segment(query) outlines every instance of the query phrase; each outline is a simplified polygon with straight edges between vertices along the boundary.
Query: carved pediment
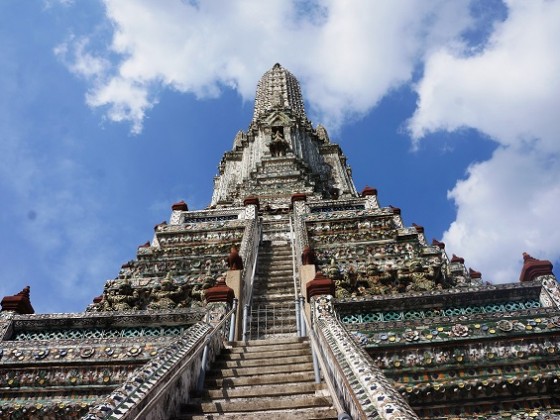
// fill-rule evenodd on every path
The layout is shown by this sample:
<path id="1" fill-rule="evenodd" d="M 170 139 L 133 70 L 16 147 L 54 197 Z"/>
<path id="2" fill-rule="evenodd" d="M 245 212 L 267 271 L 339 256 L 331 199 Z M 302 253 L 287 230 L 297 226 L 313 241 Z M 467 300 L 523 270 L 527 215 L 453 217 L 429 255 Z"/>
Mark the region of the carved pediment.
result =
<path id="1" fill-rule="evenodd" d="M 273 126 L 290 126 L 294 125 L 293 118 L 289 115 L 284 112 L 280 111 L 274 111 L 263 120 L 263 125 L 272 127 Z"/>

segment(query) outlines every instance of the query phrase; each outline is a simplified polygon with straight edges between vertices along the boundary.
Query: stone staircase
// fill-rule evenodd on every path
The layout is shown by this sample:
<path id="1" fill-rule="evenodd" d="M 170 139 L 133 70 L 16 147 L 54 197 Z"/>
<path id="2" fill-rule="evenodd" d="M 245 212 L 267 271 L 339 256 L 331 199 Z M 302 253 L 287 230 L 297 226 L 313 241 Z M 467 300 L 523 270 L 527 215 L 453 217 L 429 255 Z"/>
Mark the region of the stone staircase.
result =
<path id="1" fill-rule="evenodd" d="M 257 264 L 253 289 L 253 300 L 251 310 L 250 338 L 255 339 L 268 337 L 275 334 L 296 334 L 296 320 L 295 299 L 293 283 L 293 275 L 292 254 L 290 242 L 281 236 L 287 236 L 290 226 L 285 223 L 263 223 L 263 239 L 259 245 Z"/>
<path id="2" fill-rule="evenodd" d="M 182 412 L 173 420 L 226 418 L 233 419 L 336 419 L 338 414 L 332 407 L 331 399 L 324 384 L 315 384 L 310 345 L 305 339 L 294 337 L 231 343 L 232 347 L 223 351 L 206 375 L 205 388 L 201 396 L 182 408 Z"/>
<path id="3" fill-rule="evenodd" d="M 204 391 L 187 405 L 183 406 L 180 414 L 174 420 L 227 418 L 248 420 L 257 419 L 336 419 L 337 415 L 325 385 L 315 383 L 311 349 L 307 339 L 296 337 L 296 318 L 291 245 L 289 239 L 289 220 L 284 216 L 274 216 L 263 223 L 263 238 L 260 242 L 254 283 L 251 313 L 250 337 L 254 339 L 243 342 L 235 342 L 223 350 L 206 374 Z"/>

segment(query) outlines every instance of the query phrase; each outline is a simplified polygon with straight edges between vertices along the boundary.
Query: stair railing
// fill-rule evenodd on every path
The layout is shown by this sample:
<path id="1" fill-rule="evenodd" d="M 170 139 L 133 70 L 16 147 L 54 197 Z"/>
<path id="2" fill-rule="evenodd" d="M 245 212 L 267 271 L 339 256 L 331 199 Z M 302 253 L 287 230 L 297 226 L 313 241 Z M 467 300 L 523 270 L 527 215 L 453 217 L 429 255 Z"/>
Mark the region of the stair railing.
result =
<path id="1" fill-rule="evenodd" d="M 182 334 L 180 338 L 159 351 L 157 355 L 131 373 L 126 381 L 100 403 L 92 407 L 88 413 L 81 419 L 88 420 L 117 419 L 128 420 L 150 418 L 169 418 L 178 407 L 181 402 L 181 398 L 189 393 L 189 385 L 197 378 L 189 377 L 194 365 L 201 363 L 201 354 L 206 352 L 206 363 L 208 359 L 209 348 L 213 346 L 223 346 L 223 342 L 226 336 L 226 327 L 231 318 L 235 314 L 236 308 L 235 303 L 216 325 L 212 326 L 205 322 L 200 322 Z M 201 373 L 205 365 L 201 364 Z M 163 397 L 175 393 L 168 398 Z"/>
<path id="2" fill-rule="evenodd" d="M 317 352 L 324 363 L 322 367 L 326 377 L 332 377 L 332 382 L 335 387 L 336 394 L 353 417 L 357 419 L 368 418 L 420 420 L 402 395 L 398 391 L 380 369 L 376 367 L 364 348 L 360 346 L 337 318 L 332 296 L 327 295 L 311 297 L 312 329 L 316 344 Z"/>
<path id="3" fill-rule="evenodd" d="M 340 399 L 334 379 L 331 375 L 331 371 L 326 364 L 325 357 L 319 344 L 316 334 L 309 324 L 309 322 L 305 314 L 304 306 L 305 302 L 303 296 L 300 295 L 300 301 L 302 305 L 300 313 L 301 313 L 301 322 L 308 333 L 309 341 L 311 345 L 313 365 L 315 374 L 315 383 L 321 383 L 321 372 L 323 372 L 323 379 L 324 379 L 333 402 L 334 407 L 337 412 L 339 419 L 347 419 L 351 420 L 352 418 L 346 411 Z"/>
<path id="4" fill-rule="evenodd" d="M 255 219 L 256 227 L 254 230 L 252 241 L 253 246 L 251 252 L 246 261 L 246 268 L 243 279 L 244 280 L 243 293 L 244 297 L 243 302 L 243 313 L 242 336 L 242 341 L 247 341 L 249 333 L 248 329 L 249 319 L 251 313 L 250 309 L 252 301 L 252 296 L 257 263 L 259 246 L 261 241 L 262 233 L 262 226 L 258 219 Z"/>
<path id="5" fill-rule="evenodd" d="M 238 299 L 234 298 L 232 307 L 230 311 L 226 316 L 228 319 L 222 319 L 215 329 L 212 333 L 206 340 L 206 345 L 203 352 L 202 361 L 199 373 L 197 384 L 197 391 L 202 391 L 204 384 L 205 376 L 208 363 L 208 356 L 210 349 L 210 341 L 217 331 L 221 330 L 223 324 L 224 331 L 227 325 L 226 323 L 229 319 L 229 328 L 228 341 L 232 341 L 234 332 L 234 328 L 235 320 L 235 316 L 237 309 Z M 221 335 L 225 337 L 225 332 Z"/>
<path id="6" fill-rule="evenodd" d="M 294 291 L 296 314 L 296 325 L 297 333 L 298 337 L 302 337 L 302 327 L 301 318 L 302 308 L 300 304 L 299 295 L 298 278 L 296 268 L 297 267 L 296 260 L 296 253 L 297 253 L 295 241 L 295 235 L 292 221 L 292 217 L 289 217 L 290 237 L 290 242 L 292 254 L 292 272 Z"/>

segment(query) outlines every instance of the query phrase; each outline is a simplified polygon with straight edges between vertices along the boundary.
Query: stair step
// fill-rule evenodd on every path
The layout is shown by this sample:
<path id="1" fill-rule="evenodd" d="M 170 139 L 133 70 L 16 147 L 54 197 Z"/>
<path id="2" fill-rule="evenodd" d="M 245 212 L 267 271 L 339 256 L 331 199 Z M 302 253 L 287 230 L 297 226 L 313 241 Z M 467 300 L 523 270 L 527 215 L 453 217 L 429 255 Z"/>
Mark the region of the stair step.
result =
<path id="1" fill-rule="evenodd" d="M 272 293 L 265 296 L 254 296 L 253 301 L 253 308 L 260 305 L 263 306 L 285 306 L 292 303 L 295 305 L 295 298 L 293 292 L 291 293 Z"/>
<path id="2" fill-rule="evenodd" d="M 222 351 L 219 358 L 224 358 L 224 360 L 255 360 L 272 358 L 273 359 L 283 357 L 292 357 L 305 355 L 310 353 L 308 348 L 296 348 L 298 349 L 286 350 L 263 351 L 257 352 L 252 352 L 234 353 L 229 351 L 229 349 L 226 351 Z M 276 347 L 282 347 L 281 345 Z"/>
<path id="3" fill-rule="evenodd" d="M 275 295 L 279 295 L 294 296 L 293 287 L 271 287 L 269 290 L 266 286 L 262 286 L 253 292 L 255 300 L 269 299 L 270 296 Z M 267 291 L 269 293 L 263 293 Z"/>
<path id="4" fill-rule="evenodd" d="M 301 345 L 309 349 L 308 338 L 294 337 L 277 337 L 272 339 L 262 340 L 234 341 L 230 343 L 231 347 L 237 347 L 250 348 L 257 347 L 262 348 L 266 346 L 269 346 L 281 344 L 285 344 L 289 345 L 294 344 Z"/>
<path id="5" fill-rule="evenodd" d="M 269 251 L 259 250 L 258 259 L 261 262 L 271 263 L 272 262 L 279 262 L 292 264 L 292 254 L 291 250 L 282 251 L 280 250 Z"/>
<path id="6" fill-rule="evenodd" d="M 260 315 L 254 314 L 253 315 L 250 323 L 257 325 L 275 323 L 279 325 L 286 324 L 296 323 L 295 311 L 291 310 L 282 310 L 280 311 L 270 312 L 267 314 L 261 313 Z"/>
<path id="7" fill-rule="evenodd" d="M 295 365 L 293 364 L 256 367 L 249 367 L 214 369 L 213 367 L 208 373 L 208 377 L 220 377 L 224 378 L 229 377 L 254 376 L 263 375 L 274 373 L 280 373 L 295 372 L 308 371 L 313 369 L 313 366 L 311 362 L 308 362 Z"/>
<path id="8" fill-rule="evenodd" d="M 276 294 L 288 294 L 293 291 L 293 286 L 287 285 L 261 285 L 253 289 L 253 294 L 259 296 L 259 295 Z"/>
<path id="9" fill-rule="evenodd" d="M 190 415 L 184 415 L 176 417 L 174 420 L 185 420 L 189 419 L 194 420 L 215 420 L 223 418 L 233 420 L 261 420 L 265 418 L 268 420 L 300 420 L 305 419 L 309 420 L 314 419 L 337 419 L 337 414 L 335 410 L 331 408 L 317 407 L 310 408 L 306 408 L 290 410 L 272 410 L 261 411 L 256 414 L 248 412 L 229 413 Z"/>
<path id="10" fill-rule="evenodd" d="M 255 290 L 257 289 L 270 288 L 282 288 L 294 291 L 293 283 L 290 281 L 291 282 L 285 281 L 277 281 L 275 280 L 271 283 L 267 283 L 263 282 L 261 283 L 255 284 L 253 294 L 255 294 Z"/>
<path id="11" fill-rule="evenodd" d="M 241 368 L 263 366 L 276 366 L 290 364 L 303 363 L 312 361 L 311 355 L 302 355 L 300 356 L 296 356 L 278 357 L 274 359 L 262 360 L 263 359 L 247 360 L 240 359 L 234 360 L 222 360 L 216 361 L 213 365 L 213 367 L 218 368 Z"/>
<path id="12" fill-rule="evenodd" d="M 268 290 L 273 289 L 284 289 L 293 290 L 293 284 L 288 283 L 284 282 L 284 283 L 275 282 L 273 283 L 261 283 L 257 285 L 255 285 L 254 290 L 255 293 L 255 290 L 268 289 Z"/>
<path id="13" fill-rule="evenodd" d="M 293 313 L 291 313 L 290 316 L 277 314 L 277 317 L 269 317 L 268 319 L 264 317 L 259 318 L 255 317 L 252 318 L 251 324 L 255 326 L 261 326 L 265 325 L 276 324 L 280 326 L 283 325 L 296 325 L 296 321 L 295 317 Z M 284 350 L 283 346 L 278 346 L 275 350 Z"/>
<path id="14" fill-rule="evenodd" d="M 272 322 L 276 320 L 278 323 L 287 322 L 295 322 L 295 318 L 296 314 L 294 308 L 281 308 L 283 309 L 269 310 L 262 309 L 257 313 L 253 313 L 251 319 L 251 323 L 259 323 Z"/>
<path id="15" fill-rule="evenodd" d="M 221 413 L 242 412 L 246 411 L 251 412 L 275 409 L 289 409 L 304 408 L 322 406 L 330 407 L 330 402 L 327 397 L 319 396 L 279 396 L 281 397 L 259 398 L 250 398 L 234 400 L 221 399 L 200 403 L 200 409 L 205 413 Z"/>
<path id="16" fill-rule="evenodd" d="M 211 389 L 204 392 L 202 396 L 203 399 L 210 398 L 218 399 L 258 397 L 290 395 L 315 394 L 316 391 L 325 389 L 325 385 L 308 382 L 302 382 L 298 383 L 289 383 L 289 385 L 285 383 L 277 384 L 255 385 L 247 386 L 227 387 L 216 389 Z"/>
<path id="17" fill-rule="evenodd" d="M 270 293 L 266 295 L 260 296 L 255 296 L 254 294 L 254 300 L 271 299 L 273 300 L 277 298 L 292 297 L 290 298 L 294 299 L 294 288 L 292 287 L 290 288 L 291 295 L 290 293 L 282 292 Z"/>
<path id="18" fill-rule="evenodd" d="M 259 250 L 258 259 L 262 262 L 266 261 L 267 262 L 271 262 L 275 261 L 284 262 L 289 261 L 290 265 L 292 262 L 292 253 L 290 249 L 285 251 L 281 250 L 267 251 L 263 250 Z"/>
<path id="19" fill-rule="evenodd" d="M 296 323 L 295 315 L 294 311 L 277 311 L 276 313 L 266 316 L 262 314 L 259 316 L 252 315 L 254 316 L 251 318 L 251 324 L 257 325 L 261 325 L 274 323 L 280 325 Z"/>
<path id="20" fill-rule="evenodd" d="M 258 262 L 259 266 L 267 268 L 274 268 L 276 267 L 281 268 L 288 269 L 292 270 L 293 268 L 292 260 L 291 256 L 277 256 L 269 258 L 262 258 L 259 256 Z"/>
<path id="21" fill-rule="evenodd" d="M 314 373 L 311 371 L 302 371 L 304 372 L 283 373 L 279 373 L 267 375 L 239 377 L 231 377 L 223 378 L 219 377 L 211 378 L 207 377 L 205 381 L 206 386 L 210 388 L 226 386 L 227 387 L 231 387 L 253 385 L 278 384 L 283 383 L 281 384 L 300 382 L 314 382 Z"/>
<path id="22" fill-rule="evenodd" d="M 289 277 L 292 277 L 293 267 L 292 265 L 278 263 L 274 262 L 270 262 L 270 264 L 258 264 L 256 272 L 262 274 L 264 270 L 264 272 L 274 274 L 272 273 L 281 272 L 285 274 L 289 272 Z"/>
<path id="23" fill-rule="evenodd" d="M 309 344 L 301 342 L 299 343 L 296 342 L 292 343 L 284 343 L 280 342 L 277 344 L 270 344 L 256 345 L 242 346 L 244 345 L 235 346 L 227 350 L 233 354 L 244 353 L 255 353 L 260 355 L 267 354 L 278 350 L 283 351 L 305 350 L 309 351 Z M 254 341 L 260 341 L 259 339 Z"/>
<path id="24" fill-rule="evenodd" d="M 259 282 L 254 285 L 254 289 L 261 288 L 267 288 L 265 287 L 274 288 L 284 288 L 293 290 L 293 282 L 291 281 L 285 280 L 281 280 L 279 281 L 275 279 L 271 279 L 267 282 L 266 280 L 264 281 Z"/>
<path id="25" fill-rule="evenodd" d="M 277 246 L 273 247 L 260 247 L 259 250 L 259 255 L 261 252 L 266 255 L 273 254 L 287 254 L 291 255 L 292 254 L 292 250 L 290 246 Z"/>
<path id="26" fill-rule="evenodd" d="M 295 323 L 292 325 L 277 326 L 265 327 L 261 327 L 257 330 L 255 327 L 251 333 L 252 338 L 266 338 L 269 336 L 279 334 L 295 334 L 297 331 L 297 327 Z"/>
<path id="27" fill-rule="evenodd" d="M 274 283 L 291 285 L 293 288 L 293 278 L 290 274 L 290 276 L 281 275 L 283 276 L 267 273 L 266 275 L 255 276 L 254 284 L 255 288 L 257 285 Z"/>
<path id="28" fill-rule="evenodd" d="M 265 280 L 273 277 L 279 279 L 285 279 L 289 281 L 293 281 L 293 272 L 291 268 L 283 269 L 268 269 L 270 268 L 263 269 L 259 268 L 256 272 L 256 278 L 261 280 Z"/>

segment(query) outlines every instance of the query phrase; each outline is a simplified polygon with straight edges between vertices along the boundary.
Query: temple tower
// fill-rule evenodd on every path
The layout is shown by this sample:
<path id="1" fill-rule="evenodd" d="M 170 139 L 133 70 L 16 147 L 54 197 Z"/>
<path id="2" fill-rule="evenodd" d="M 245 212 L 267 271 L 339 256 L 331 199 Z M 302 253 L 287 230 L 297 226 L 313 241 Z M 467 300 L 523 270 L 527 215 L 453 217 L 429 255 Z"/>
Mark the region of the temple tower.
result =
<path id="1" fill-rule="evenodd" d="M 350 169 L 339 146 L 330 142 L 326 130 L 321 126 L 313 128 L 306 115 L 299 83 L 293 75 L 279 64 L 275 64 L 273 68 L 266 72 L 258 83 L 253 118 L 247 132 L 239 131 L 234 140 L 232 150 L 225 154 L 219 166 L 219 173 L 215 180 L 211 206 L 218 207 L 240 205 L 247 196 L 258 196 L 264 208 L 287 209 L 290 204 L 290 196 L 295 193 L 306 193 L 311 200 L 340 197 L 355 197 L 357 193 L 350 176 Z"/>
<path id="2" fill-rule="evenodd" d="M 209 207 L 192 211 L 183 200 L 172 205 L 169 219 L 155 225 L 151 238 L 137 249 L 136 258 L 124 263 L 114 279 L 107 280 L 101 292 L 82 314 L 34 314 L 29 287 L 2 299 L 0 317 L 0 418 L 101 419 L 172 419 L 211 418 L 225 414 L 233 418 L 334 418 L 348 412 L 354 419 L 537 419 L 560 420 L 560 290 L 550 263 L 525 254 L 520 278 L 502 286 L 489 284 L 458 255 L 447 256 L 444 242 L 427 241 L 422 225 L 405 226 L 398 207 L 381 205 L 376 188 L 368 187 L 357 193 L 346 158 L 338 145 L 331 142 L 325 128 L 308 121 L 299 84 L 289 71 L 276 63 L 258 82 L 253 118 L 246 131 L 239 131 L 220 163 Z"/>

